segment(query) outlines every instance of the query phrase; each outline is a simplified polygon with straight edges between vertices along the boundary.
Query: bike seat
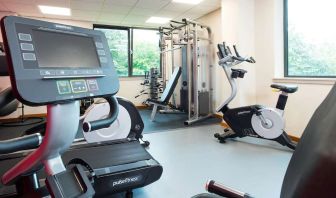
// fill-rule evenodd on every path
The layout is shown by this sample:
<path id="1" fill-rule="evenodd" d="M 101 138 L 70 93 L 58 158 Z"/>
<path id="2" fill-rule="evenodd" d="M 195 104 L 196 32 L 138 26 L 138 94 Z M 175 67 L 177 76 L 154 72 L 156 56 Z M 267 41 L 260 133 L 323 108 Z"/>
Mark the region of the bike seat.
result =
<path id="1" fill-rule="evenodd" d="M 296 85 L 292 85 L 276 84 L 271 84 L 271 86 L 272 88 L 280 90 L 287 93 L 294 93 L 298 90 L 298 86 Z"/>

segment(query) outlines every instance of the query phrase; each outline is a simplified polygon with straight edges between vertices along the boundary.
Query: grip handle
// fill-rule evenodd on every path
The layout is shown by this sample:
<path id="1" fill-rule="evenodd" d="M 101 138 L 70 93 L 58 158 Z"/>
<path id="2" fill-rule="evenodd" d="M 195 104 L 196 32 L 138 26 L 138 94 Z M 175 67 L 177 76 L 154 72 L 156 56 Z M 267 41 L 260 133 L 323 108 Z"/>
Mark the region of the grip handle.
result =
<path id="1" fill-rule="evenodd" d="M 213 193 L 220 196 L 231 198 L 252 198 L 251 196 L 246 193 L 239 191 L 229 187 L 223 185 L 215 182 L 214 180 L 209 180 L 206 185 L 206 190 L 211 193 Z"/>
<path id="2" fill-rule="evenodd" d="M 9 140 L 1 141 L 0 142 L 0 154 L 5 154 L 19 151 L 24 150 L 32 149 L 36 148 L 40 145 L 42 141 L 42 137 L 39 133 L 35 133 L 35 134 L 28 135 Z"/>
<path id="3" fill-rule="evenodd" d="M 233 45 L 234 50 L 237 57 L 241 57 L 239 53 L 238 52 L 237 47 L 236 49 L 236 45 Z"/>
<path id="4" fill-rule="evenodd" d="M 92 121 L 83 123 L 83 130 L 84 132 L 88 132 L 96 130 L 103 128 L 107 128 L 108 127 L 117 119 L 119 111 L 118 104 L 118 102 L 116 98 L 112 96 L 108 96 L 110 97 L 104 97 L 109 104 L 110 109 L 109 114 L 106 118 L 99 120 Z"/>

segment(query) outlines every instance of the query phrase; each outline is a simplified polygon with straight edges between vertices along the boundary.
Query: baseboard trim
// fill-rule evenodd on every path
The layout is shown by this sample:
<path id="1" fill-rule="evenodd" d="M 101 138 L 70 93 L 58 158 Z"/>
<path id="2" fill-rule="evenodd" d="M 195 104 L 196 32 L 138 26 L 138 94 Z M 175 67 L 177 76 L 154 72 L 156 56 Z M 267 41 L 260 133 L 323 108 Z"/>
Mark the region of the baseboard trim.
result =
<path id="1" fill-rule="evenodd" d="M 287 135 L 291 138 L 291 140 L 295 142 L 299 142 L 300 138 L 296 136 L 291 135 Z M 222 127 L 227 128 L 229 127 L 223 120 L 220 124 Z M 214 117 L 223 119 L 222 115 L 218 114 L 214 114 Z"/>
<path id="2" fill-rule="evenodd" d="M 136 108 L 139 110 L 147 109 L 150 108 L 146 105 L 136 105 Z"/>
<path id="3" fill-rule="evenodd" d="M 221 119 L 223 119 L 222 115 L 216 113 L 212 115 L 214 116 L 213 117 Z"/>
<path id="4" fill-rule="evenodd" d="M 291 139 L 291 140 L 295 142 L 299 142 L 300 140 L 300 138 L 295 136 L 289 135 L 288 135 Z"/>

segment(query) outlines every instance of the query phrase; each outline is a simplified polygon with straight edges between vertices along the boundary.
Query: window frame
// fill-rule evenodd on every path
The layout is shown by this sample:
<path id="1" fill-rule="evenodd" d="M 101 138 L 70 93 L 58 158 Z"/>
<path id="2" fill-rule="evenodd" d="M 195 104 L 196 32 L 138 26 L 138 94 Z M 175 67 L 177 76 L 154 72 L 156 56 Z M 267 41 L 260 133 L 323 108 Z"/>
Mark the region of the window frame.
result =
<path id="1" fill-rule="evenodd" d="M 120 76 L 121 78 L 134 77 L 143 77 L 146 75 L 133 75 L 133 30 L 135 29 L 148 30 L 152 30 L 159 31 L 159 29 L 157 28 L 136 27 L 120 26 L 111 25 L 97 24 L 93 24 L 93 29 L 98 28 L 106 29 L 119 30 L 127 30 L 128 32 L 128 74 L 127 76 Z M 160 53 L 160 63 L 159 68 L 160 72 L 160 76 L 161 78 L 162 68 L 162 57 Z"/>
<path id="2" fill-rule="evenodd" d="M 288 71 L 289 67 L 288 60 L 288 17 L 288 0 L 283 0 L 283 24 L 284 42 L 284 77 L 287 78 L 319 78 L 317 79 L 326 78 L 336 78 L 336 75 L 330 76 L 326 76 L 316 75 L 312 76 L 298 75 L 289 75 Z"/>

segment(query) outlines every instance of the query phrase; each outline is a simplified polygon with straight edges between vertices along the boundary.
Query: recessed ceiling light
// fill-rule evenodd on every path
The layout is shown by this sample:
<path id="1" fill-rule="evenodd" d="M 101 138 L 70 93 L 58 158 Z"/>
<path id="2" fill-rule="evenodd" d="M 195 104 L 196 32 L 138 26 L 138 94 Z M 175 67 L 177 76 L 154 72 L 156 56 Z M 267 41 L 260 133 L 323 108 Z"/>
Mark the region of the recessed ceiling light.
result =
<path id="1" fill-rule="evenodd" d="M 168 23 L 171 19 L 172 18 L 160 17 L 150 17 L 146 22 L 146 23 L 150 23 L 163 24 Z"/>
<path id="2" fill-rule="evenodd" d="M 203 0 L 172 0 L 172 2 L 177 3 L 191 4 L 194 5 L 198 4 Z"/>
<path id="3" fill-rule="evenodd" d="M 71 10 L 69 8 L 59 7 L 50 6 L 38 5 L 39 8 L 42 13 L 45 14 L 57 15 L 70 16 L 71 14 Z"/>

